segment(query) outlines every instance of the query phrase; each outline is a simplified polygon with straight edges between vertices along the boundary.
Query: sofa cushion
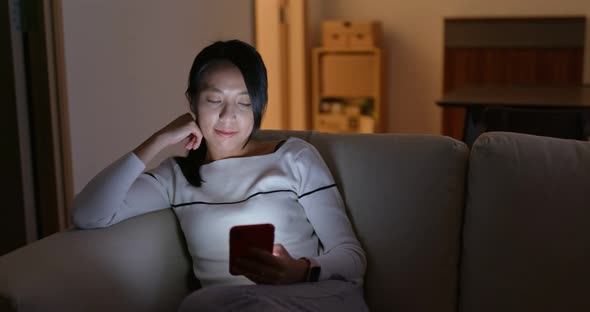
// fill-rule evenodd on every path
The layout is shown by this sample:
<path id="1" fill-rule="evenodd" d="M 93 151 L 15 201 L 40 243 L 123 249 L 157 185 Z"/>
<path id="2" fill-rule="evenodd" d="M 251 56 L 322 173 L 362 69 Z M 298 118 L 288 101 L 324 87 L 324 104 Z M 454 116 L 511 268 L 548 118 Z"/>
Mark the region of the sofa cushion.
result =
<path id="1" fill-rule="evenodd" d="M 590 311 L 590 179 L 590 143 L 512 133 L 493 132 L 482 135 L 473 145 L 470 159 L 468 193 L 463 237 L 464 243 L 461 274 L 460 301 L 462 311 Z"/>
<path id="2" fill-rule="evenodd" d="M 367 255 L 367 271 L 364 285 L 367 302 L 372 311 L 456 311 L 457 306 L 458 268 L 458 258 L 460 238 L 460 227 L 464 202 L 464 188 L 467 165 L 468 149 L 463 143 L 442 136 L 384 134 L 374 135 L 313 133 L 309 140 L 319 150 L 330 168 L 345 200 L 352 223 Z"/>

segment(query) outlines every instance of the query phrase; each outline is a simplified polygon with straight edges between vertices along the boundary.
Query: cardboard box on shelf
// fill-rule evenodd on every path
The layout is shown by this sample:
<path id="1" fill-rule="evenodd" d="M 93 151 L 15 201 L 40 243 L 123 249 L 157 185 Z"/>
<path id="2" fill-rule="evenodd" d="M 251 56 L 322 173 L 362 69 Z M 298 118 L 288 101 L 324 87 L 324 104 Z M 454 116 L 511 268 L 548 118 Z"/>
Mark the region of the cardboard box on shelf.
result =
<path id="1" fill-rule="evenodd" d="M 349 46 L 349 39 L 348 28 L 346 23 L 341 21 L 324 21 L 322 24 L 322 44 L 324 47 L 345 48 Z"/>
<path id="2" fill-rule="evenodd" d="M 376 21 L 351 21 L 330 20 L 322 22 L 322 45 L 325 47 L 341 48 L 352 47 L 378 47 L 380 43 L 380 39 L 382 31 L 380 22 Z"/>
<path id="3" fill-rule="evenodd" d="M 379 46 L 380 42 L 379 42 L 381 35 L 381 24 L 378 22 L 358 22 L 353 24 L 350 30 L 349 45 L 351 47 L 375 47 Z"/>

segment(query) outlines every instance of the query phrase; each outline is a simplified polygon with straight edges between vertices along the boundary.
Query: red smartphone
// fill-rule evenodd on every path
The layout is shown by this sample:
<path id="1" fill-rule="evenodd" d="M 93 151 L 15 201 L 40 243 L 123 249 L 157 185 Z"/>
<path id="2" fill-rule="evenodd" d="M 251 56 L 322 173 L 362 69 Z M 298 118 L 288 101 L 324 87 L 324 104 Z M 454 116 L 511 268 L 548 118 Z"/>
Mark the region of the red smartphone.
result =
<path id="1" fill-rule="evenodd" d="M 241 257 L 247 254 L 249 248 L 258 248 L 272 253 L 274 241 L 274 233 L 275 227 L 271 224 L 256 224 L 252 225 L 241 225 L 232 227 L 230 231 L 230 245 L 229 258 L 230 274 L 235 275 L 240 275 L 233 271 L 232 268 L 237 258 Z"/>

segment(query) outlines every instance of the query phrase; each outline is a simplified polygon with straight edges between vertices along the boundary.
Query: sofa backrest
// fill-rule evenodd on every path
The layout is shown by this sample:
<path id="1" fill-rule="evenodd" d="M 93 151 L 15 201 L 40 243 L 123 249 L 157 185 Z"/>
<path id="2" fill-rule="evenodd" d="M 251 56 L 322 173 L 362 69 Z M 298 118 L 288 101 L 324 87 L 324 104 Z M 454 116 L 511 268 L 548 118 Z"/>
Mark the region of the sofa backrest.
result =
<path id="1" fill-rule="evenodd" d="M 463 238 L 464 244 L 461 261 L 460 309 L 466 312 L 506 311 L 590 311 L 590 143 L 512 133 L 492 132 L 480 136 L 473 146 L 471 152 L 468 179 L 468 191 Z"/>
<path id="2" fill-rule="evenodd" d="M 468 153 L 467 146 L 458 141 L 442 136 L 386 134 L 374 135 L 346 134 L 331 134 L 311 132 L 286 132 L 308 140 L 319 150 L 332 172 L 346 202 L 349 215 L 368 258 L 368 266 L 365 281 L 365 295 L 371 311 L 457 311 L 458 265 L 461 220 L 464 203 L 464 190 Z M 283 132 L 263 131 L 262 136 L 266 138 L 276 138 Z"/>

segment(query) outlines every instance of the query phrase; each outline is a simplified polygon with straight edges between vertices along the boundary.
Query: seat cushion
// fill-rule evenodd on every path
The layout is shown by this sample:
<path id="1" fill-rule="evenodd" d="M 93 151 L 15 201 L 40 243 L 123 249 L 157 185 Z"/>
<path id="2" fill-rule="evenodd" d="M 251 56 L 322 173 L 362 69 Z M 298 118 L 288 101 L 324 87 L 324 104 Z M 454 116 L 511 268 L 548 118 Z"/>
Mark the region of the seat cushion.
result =
<path id="1" fill-rule="evenodd" d="M 462 311 L 590 311 L 590 184 L 590 143 L 577 141 L 502 132 L 491 132 L 481 136 L 472 147 L 468 178 L 468 193 L 463 237 L 464 241 L 461 264 L 460 300 Z"/>

